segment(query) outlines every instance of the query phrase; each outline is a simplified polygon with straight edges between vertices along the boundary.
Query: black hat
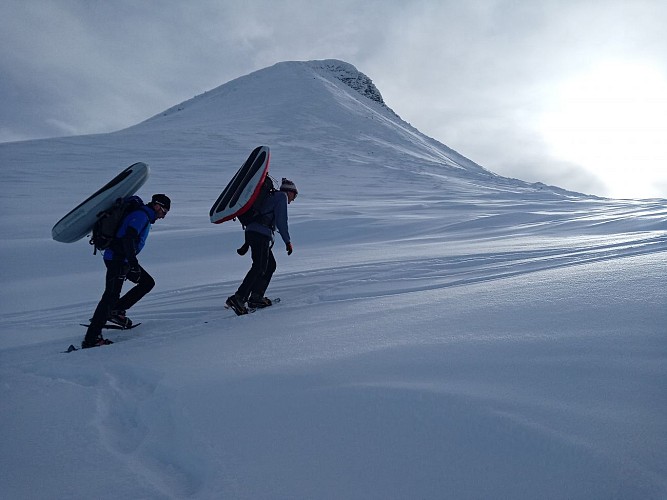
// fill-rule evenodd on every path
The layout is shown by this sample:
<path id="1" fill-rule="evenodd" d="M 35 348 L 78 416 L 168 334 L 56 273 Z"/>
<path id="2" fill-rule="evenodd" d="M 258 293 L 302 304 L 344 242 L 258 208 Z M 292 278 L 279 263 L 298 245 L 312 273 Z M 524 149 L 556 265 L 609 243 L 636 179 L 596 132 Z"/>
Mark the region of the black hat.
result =
<path id="1" fill-rule="evenodd" d="M 168 197 L 164 194 L 154 194 L 152 197 L 151 204 L 155 204 L 156 203 L 163 207 L 166 211 L 170 210 L 171 201 L 169 197 Z"/>

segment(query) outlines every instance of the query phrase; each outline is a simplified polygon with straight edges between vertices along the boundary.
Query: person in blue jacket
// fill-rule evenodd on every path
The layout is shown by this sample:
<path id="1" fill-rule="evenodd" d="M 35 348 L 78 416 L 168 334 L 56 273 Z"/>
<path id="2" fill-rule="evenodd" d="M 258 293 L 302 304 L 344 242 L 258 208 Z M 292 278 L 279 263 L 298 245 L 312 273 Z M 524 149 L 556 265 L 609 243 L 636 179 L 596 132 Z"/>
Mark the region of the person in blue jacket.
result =
<path id="1" fill-rule="evenodd" d="M 293 249 L 288 227 L 287 205 L 296 199 L 298 191 L 294 183 L 283 177 L 280 189 L 267 196 L 259 211 L 260 217 L 246 226 L 245 231 L 245 245 L 250 247 L 252 259 L 252 265 L 235 294 L 227 298 L 226 305 L 231 308 L 239 315 L 248 313 L 248 308 L 260 308 L 270 306 L 272 301 L 264 296 L 276 267 L 276 263 L 272 250 L 274 239 L 274 234 L 277 228 L 286 247 L 287 254 L 291 256 Z M 243 253 L 243 249 L 239 249 L 239 253 Z"/>
<path id="2" fill-rule="evenodd" d="M 154 194 L 150 202 L 131 212 L 125 216 L 110 247 L 104 252 L 104 262 L 107 270 L 105 290 L 96 308 L 82 344 L 82 348 L 87 348 L 111 344 L 112 342 L 102 337 L 102 328 L 109 320 L 125 329 L 131 327 L 132 323 L 125 312 L 155 287 L 155 279 L 139 264 L 137 256 L 144 246 L 152 225 L 158 219 L 164 218 L 170 209 L 171 201 L 165 194 Z M 121 298 L 120 296 L 123 284 L 126 279 L 136 284 Z"/>

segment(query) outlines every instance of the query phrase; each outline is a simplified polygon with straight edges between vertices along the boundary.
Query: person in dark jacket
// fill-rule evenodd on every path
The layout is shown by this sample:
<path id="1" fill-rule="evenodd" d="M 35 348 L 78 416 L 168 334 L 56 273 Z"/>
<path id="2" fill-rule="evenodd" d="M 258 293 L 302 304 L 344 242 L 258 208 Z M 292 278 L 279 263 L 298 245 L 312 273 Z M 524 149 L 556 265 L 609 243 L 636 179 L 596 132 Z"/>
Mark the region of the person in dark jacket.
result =
<path id="1" fill-rule="evenodd" d="M 264 296 L 276 267 L 276 263 L 272 250 L 275 230 L 278 230 L 286 247 L 287 254 L 291 256 L 293 249 L 288 228 L 288 221 L 287 206 L 296 199 L 298 191 L 294 183 L 284 177 L 279 190 L 268 196 L 260 208 L 260 217 L 246 226 L 245 231 L 245 245 L 251 249 L 252 265 L 235 294 L 227 298 L 226 305 L 231 308 L 239 315 L 246 314 L 249 308 L 260 308 L 270 306 L 272 301 Z M 239 249 L 239 253 L 243 253 L 243 249 Z"/>
<path id="2" fill-rule="evenodd" d="M 144 246 L 152 224 L 165 217 L 170 208 L 171 202 L 165 194 L 154 194 L 150 202 L 131 212 L 125 216 L 110 247 L 104 252 L 104 261 L 106 268 L 106 279 L 105 290 L 96 308 L 81 347 L 87 348 L 111 344 L 112 342 L 102 337 L 102 328 L 109 320 L 125 329 L 131 327 L 132 323 L 125 312 L 153 289 L 155 282 L 151 275 L 139 264 L 137 256 Z M 123 284 L 126 279 L 136 284 L 121 298 L 120 296 Z"/>

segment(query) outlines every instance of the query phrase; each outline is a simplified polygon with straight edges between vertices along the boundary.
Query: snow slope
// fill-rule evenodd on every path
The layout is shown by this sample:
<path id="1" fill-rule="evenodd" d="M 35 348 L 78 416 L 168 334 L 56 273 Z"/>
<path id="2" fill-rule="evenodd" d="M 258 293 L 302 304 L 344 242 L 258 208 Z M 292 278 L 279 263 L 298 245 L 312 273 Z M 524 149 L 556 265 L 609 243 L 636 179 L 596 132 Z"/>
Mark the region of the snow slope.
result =
<path id="1" fill-rule="evenodd" d="M 3 498 L 349 498 L 587 498 L 667 498 L 667 365 L 665 267 L 667 260 L 667 211 L 664 200 L 608 200 L 497 176 L 403 122 L 387 105 L 370 79 L 345 62 L 329 60 L 281 63 L 227 83 L 130 128 L 110 134 L 0 144 L 3 185 L 0 254 L 3 279 L 0 294 L 0 493 Z M 155 225 L 140 259 L 158 284 L 130 313 L 142 325 L 131 332 L 109 333 L 113 346 L 61 355 L 70 343 L 78 344 L 103 287 L 103 265 L 84 241 L 66 245 L 50 241 L 50 227 L 66 212 L 125 167 L 139 160 L 149 164 L 153 173 L 139 195 L 165 192 L 174 200 L 168 217 Z M 301 193 L 289 212 L 295 252 L 288 258 L 280 242 L 274 247 L 279 267 L 268 293 L 283 299 L 279 306 L 240 318 L 221 307 L 249 267 L 249 258 L 235 255 L 243 236 L 237 223 L 209 224 L 208 209 L 252 148 L 262 143 L 272 147 L 271 173 L 295 180 Z"/>

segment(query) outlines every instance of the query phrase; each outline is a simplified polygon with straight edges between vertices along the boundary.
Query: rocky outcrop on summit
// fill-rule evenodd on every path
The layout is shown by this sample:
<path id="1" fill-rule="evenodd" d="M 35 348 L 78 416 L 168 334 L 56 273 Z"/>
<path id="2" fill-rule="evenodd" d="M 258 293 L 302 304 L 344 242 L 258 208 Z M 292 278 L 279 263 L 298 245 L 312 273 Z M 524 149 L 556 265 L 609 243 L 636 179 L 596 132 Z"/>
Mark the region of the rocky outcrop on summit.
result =
<path id="1" fill-rule="evenodd" d="M 328 71 L 334 75 L 334 77 L 341 81 L 362 95 L 380 104 L 384 107 L 387 107 L 380 92 L 369 77 L 359 71 L 352 65 L 342 61 L 331 59 L 332 60 L 315 61 L 313 62 L 320 64 L 320 68 Z"/>

